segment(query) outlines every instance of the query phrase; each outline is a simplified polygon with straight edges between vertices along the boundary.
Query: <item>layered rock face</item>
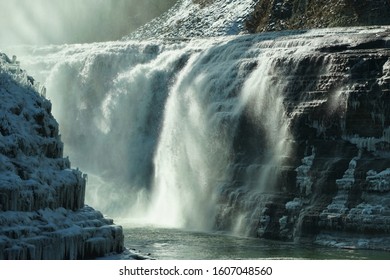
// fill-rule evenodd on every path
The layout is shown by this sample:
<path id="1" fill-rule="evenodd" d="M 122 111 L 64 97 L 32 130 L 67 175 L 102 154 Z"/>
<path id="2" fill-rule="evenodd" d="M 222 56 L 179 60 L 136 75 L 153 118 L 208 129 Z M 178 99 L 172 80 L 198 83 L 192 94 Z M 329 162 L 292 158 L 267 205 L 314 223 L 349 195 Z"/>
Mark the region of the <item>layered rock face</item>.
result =
<path id="1" fill-rule="evenodd" d="M 86 175 L 77 170 L 71 169 L 69 159 L 63 157 L 63 144 L 60 138 L 57 122 L 51 114 L 51 103 L 43 96 L 45 89 L 19 68 L 16 58 L 10 59 L 5 55 L 0 53 L 0 198 L 0 259 L 75 259 L 94 258 L 112 252 L 121 252 L 123 248 L 123 237 L 122 228 L 113 224 L 112 220 L 106 218 L 99 212 L 84 204 L 86 181 Z"/>
<path id="2" fill-rule="evenodd" d="M 276 69 L 285 74 L 284 101 L 291 136 L 286 143 L 291 146 L 291 152 L 274 173 L 276 177 L 274 187 L 261 193 L 256 193 L 240 188 L 240 179 L 250 172 L 249 167 L 254 164 L 250 159 L 261 135 L 251 124 L 251 120 L 244 117 L 241 123 L 241 133 L 239 142 L 246 145 L 236 145 L 236 152 L 242 155 L 235 165 L 235 181 L 230 188 L 224 191 L 220 201 L 221 209 L 217 222 L 221 228 L 233 228 L 238 221 L 245 225 L 245 233 L 271 239 L 308 241 L 323 245 L 353 248 L 376 249 L 390 249 L 390 239 L 388 235 L 390 231 L 390 111 L 389 103 L 390 91 L 390 46 L 389 33 L 385 31 L 365 36 L 357 40 L 355 36 L 351 37 L 351 42 L 338 43 L 336 37 L 331 45 L 317 48 L 315 53 L 309 53 L 298 60 L 281 56 L 275 64 Z M 280 78 L 274 77 L 276 84 Z"/>

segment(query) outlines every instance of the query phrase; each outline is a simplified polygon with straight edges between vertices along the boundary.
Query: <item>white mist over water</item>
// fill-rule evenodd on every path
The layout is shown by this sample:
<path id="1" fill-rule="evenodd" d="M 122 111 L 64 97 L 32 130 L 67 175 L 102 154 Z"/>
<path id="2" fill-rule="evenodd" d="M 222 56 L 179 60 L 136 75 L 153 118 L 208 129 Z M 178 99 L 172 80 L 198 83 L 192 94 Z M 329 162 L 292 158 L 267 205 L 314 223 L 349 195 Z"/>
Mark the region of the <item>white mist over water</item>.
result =
<path id="1" fill-rule="evenodd" d="M 200 62 L 205 58 L 194 54 L 179 75 L 176 82 L 173 86 L 166 104 L 163 124 L 156 155 L 154 160 L 155 170 L 155 179 L 153 183 L 153 193 L 151 203 L 152 208 L 149 214 L 155 224 L 161 221 L 171 226 L 176 226 L 199 229 L 211 229 L 214 224 L 216 198 L 219 182 L 226 180 L 226 168 L 229 162 L 229 148 L 222 132 L 218 127 L 220 121 L 214 112 L 218 105 L 223 106 L 223 92 L 210 91 L 210 87 L 214 86 L 222 91 L 225 86 L 217 85 L 214 80 L 208 80 L 208 75 L 229 75 L 229 69 L 222 69 L 218 67 L 206 70 Z"/>
<path id="2" fill-rule="evenodd" d="M 175 1 L 169 0 L 91 0 L 0 0 L 0 23 L 1 27 L 0 38 L 0 45 L 33 44 L 37 45 L 92 42 L 117 40 L 128 34 L 135 29 L 168 9 Z"/>
<path id="3" fill-rule="evenodd" d="M 289 146 L 286 141 L 289 137 L 288 124 L 283 102 L 284 81 L 278 79 L 274 63 L 280 54 L 270 50 L 253 47 L 249 44 L 252 39 L 244 38 L 224 42 L 220 45 L 212 46 L 199 54 L 193 55 L 178 77 L 170 92 L 165 109 L 163 128 L 160 137 L 156 156 L 154 160 L 155 172 L 154 190 L 150 205 L 152 206 L 150 214 L 155 224 L 162 220 L 172 226 L 211 230 L 215 225 L 215 219 L 218 211 L 217 204 L 218 196 L 226 184 L 234 179 L 230 169 L 234 163 L 234 139 L 239 136 L 237 131 L 241 117 L 245 114 L 264 131 L 266 143 L 258 142 L 258 147 L 266 147 L 266 152 L 253 176 L 247 178 L 244 187 L 249 188 L 254 183 L 255 187 L 250 191 L 261 192 L 267 190 L 272 191 L 275 184 L 276 172 L 289 152 Z M 254 61 L 259 65 L 254 68 Z M 240 221 L 236 224 L 241 228 Z"/>

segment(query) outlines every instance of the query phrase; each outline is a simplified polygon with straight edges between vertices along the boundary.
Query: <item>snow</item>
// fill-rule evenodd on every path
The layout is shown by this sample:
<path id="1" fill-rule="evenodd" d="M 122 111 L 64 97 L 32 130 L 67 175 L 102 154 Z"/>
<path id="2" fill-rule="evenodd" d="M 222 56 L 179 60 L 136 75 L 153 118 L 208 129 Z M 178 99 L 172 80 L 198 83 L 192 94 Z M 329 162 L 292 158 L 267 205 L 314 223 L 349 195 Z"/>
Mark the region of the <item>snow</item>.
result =
<path id="1" fill-rule="evenodd" d="M 181 38 L 206 37 L 228 35 L 235 35 L 244 31 L 244 22 L 254 9 L 255 6 L 259 0 L 215 0 L 203 7 L 195 3 L 191 0 L 183 0 L 178 2 L 175 6 L 162 16 L 152 21 L 128 37 L 133 39 L 140 38 Z"/>
<path id="2" fill-rule="evenodd" d="M 198 38 L 224 36 L 243 34 L 248 33 L 245 29 L 245 22 L 249 20 L 256 6 L 262 0 L 214 0 L 204 5 L 200 5 L 192 0 L 179 0 L 172 8 L 161 16 L 153 20 L 132 33 L 128 36 L 123 38 L 125 40 L 131 39 L 172 38 L 180 39 L 189 38 L 189 39 Z M 332 38 L 331 44 L 336 44 L 343 42 L 354 45 L 354 40 L 348 37 L 351 32 L 365 34 L 377 34 L 383 32 L 384 28 L 375 26 L 373 27 L 333 28 L 318 29 L 299 31 L 287 31 L 284 33 L 307 33 L 309 36 L 322 38 L 331 37 L 336 33 L 341 35 L 337 38 Z"/>

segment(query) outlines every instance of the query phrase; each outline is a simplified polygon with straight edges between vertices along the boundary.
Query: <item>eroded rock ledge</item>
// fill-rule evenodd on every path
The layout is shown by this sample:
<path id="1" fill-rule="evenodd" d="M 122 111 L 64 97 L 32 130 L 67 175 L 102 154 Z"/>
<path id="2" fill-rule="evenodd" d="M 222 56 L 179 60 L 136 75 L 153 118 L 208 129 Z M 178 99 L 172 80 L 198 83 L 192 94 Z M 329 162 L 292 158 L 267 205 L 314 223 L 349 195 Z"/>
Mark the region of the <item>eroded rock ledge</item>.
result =
<path id="1" fill-rule="evenodd" d="M 113 224 L 113 220 L 105 218 L 101 213 L 90 207 L 84 205 L 85 190 L 87 177 L 82 172 L 71 168 L 69 159 L 63 157 L 63 144 L 60 138 L 57 122 L 51 114 L 51 103 L 44 97 L 45 89 L 24 71 L 20 69 L 15 57 L 11 59 L 4 54 L 0 53 L 0 214 L 0 259 L 84 259 L 100 257 L 108 253 L 119 252 L 123 251 L 123 233 L 121 227 Z"/>

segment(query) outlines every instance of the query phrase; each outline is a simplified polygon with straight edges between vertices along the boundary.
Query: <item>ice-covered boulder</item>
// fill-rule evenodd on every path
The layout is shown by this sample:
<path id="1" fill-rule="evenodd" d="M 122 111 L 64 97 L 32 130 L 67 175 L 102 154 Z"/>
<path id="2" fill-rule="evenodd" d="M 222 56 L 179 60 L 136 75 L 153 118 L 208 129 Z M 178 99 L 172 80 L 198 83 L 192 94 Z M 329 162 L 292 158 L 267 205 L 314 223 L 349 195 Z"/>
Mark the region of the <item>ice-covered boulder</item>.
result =
<path id="1" fill-rule="evenodd" d="M 122 228 L 113 224 L 112 220 L 106 218 L 99 212 L 84 204 L 86 181 L 86 175 L 80 171 L 71 168 L 69 159 L 63 157 L 63 145 L 59 133 L 58 124 L 51 113 L 51 102 L 44 97 L 45 89 L 24 71 L 20 69 L 19 64 L 16 57 L 10 58 L 4 54 L 0 53 L 0 259 L 73 259 L 94 258 L 112 252 L 119 252 L 123 250 L 123 237 Z"/>

